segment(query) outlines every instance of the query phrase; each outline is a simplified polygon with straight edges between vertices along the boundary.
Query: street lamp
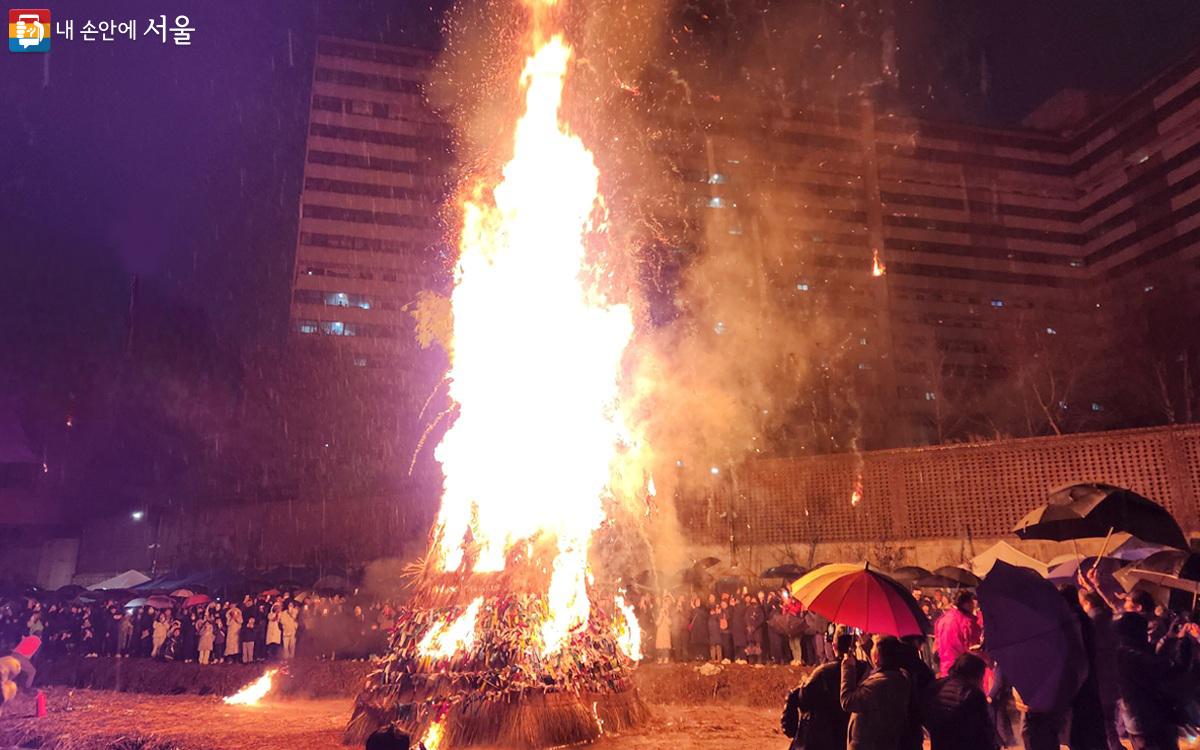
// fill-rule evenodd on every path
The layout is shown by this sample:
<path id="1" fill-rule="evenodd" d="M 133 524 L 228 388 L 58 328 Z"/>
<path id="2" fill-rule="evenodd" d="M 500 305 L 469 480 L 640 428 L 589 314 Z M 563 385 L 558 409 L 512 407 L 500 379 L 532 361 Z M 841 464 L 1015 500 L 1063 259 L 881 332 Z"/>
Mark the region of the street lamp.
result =
<path id="1" fill-rule="evenodd" d="M 131 513 L 131 518 L 134 522 L 143 520 L 145 515 L 144 511 L 140 510 L 136 510 Z"/>

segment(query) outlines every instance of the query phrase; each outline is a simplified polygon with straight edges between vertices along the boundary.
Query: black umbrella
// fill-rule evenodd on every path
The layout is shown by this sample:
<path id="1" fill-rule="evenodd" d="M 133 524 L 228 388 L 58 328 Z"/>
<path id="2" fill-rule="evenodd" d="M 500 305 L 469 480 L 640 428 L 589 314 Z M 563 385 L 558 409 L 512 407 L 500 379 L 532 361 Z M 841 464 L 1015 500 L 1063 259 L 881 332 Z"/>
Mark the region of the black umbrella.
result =
<path id="1" fill-rule="evenodd" d="M 805 617 L 802 615 L 791 614 L 780 611 L 775 613 L 768 622 L 769 627 L 789 638 L 799 637 L 806 634 L 808 627 Z"/>
<path id="2" fill-rule="evenodd" d="M 897 581 L 903 584 L 911 587 L 917 585 L 917 581 L 928 578 L 933 575 L 931 571 L 917 566 L 901 566 L 890 573 L 891 577 Z"/>
<path id="3" fill-rule="evenodd" d="M 972 572 L 957 566 L 944 566 L 933 571 L 936 576 L 953 581 L 960 587 L 974 588 L 978 586 L 982 580 Z"/>
<path id="4" fill-rule="evenodd" d="M 916 579 L 911 586 L 913 588 L 931 588 L 958 589 L 964 587 L 959 581 L 934 573 L 930 573 L 929 575 Z"/>
<path id="5" fill-rule="evenodd" d="M 77 597 L 88 590 L 84 587 L 79 585 L 69 584 L 61 587 L 54 592 L 57 597 L 64 601 L 68 601 Z"/>
<path id="6" fill-rule="evenodd" d="M 1030 513 L 1017 524 L 1013 531 L 1023 539 L 1041 539 L 1064 541 L 1076 539 L 1109 537 L 1113 532 L 1126 532 L 1146 542 L 1186 550 L 1188 546 L 1186 537 L 1176 520 L 1164 507 L 1130 490 L 1101 483 L 1082 483 L 1065 487 L 1051 494 L 1048 503 Z"/>
<path id="7" fill-rule="evenodd" d="M 1019 692 L 1024 703 L 1035 710 L 1053 712 L 1062 711 L 1069 707 L 1086 676 L 1088 664 L 1078 619 L 1056 587 L 1033 570 L 998 561 L 978 587 L 977 595 L 983 615 L 985 646 L 989 655 L 997 661 L 1004 676 Z"/>
<path id="8" fill-rule="evenodd" d="M 761 578 L 778 578 L 790 581 L 797 579 L 804 575 L 806 569 L 800 565 L 788 563 L 776 566 L 764 570 L 761 574 Z"/>

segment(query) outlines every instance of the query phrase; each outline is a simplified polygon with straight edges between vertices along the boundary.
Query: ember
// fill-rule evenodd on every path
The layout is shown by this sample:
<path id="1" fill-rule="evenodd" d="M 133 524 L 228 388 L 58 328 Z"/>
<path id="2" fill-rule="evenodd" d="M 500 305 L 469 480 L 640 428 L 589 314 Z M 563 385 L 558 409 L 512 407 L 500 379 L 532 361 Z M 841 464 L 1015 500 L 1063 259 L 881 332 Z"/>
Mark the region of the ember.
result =
<path id="1" fill-rule="evenodd" d="M 872 277 L 881 277 L 885 275 L 887 270 L 885 266 L 880 259 L 878 250 L 877 249 L 873 251 L 872 269 Z"/>
<path id="2" fill-rule="evenodd" d="M 401 615 L 384 660 L 360 697 L 345 736 L 356 743 L 386 724 L 441 748 L 488 744 L 535 747 L 577 743 L 640 721 L 645 710 L 632 685 L 630 667 L 640 656 L 640 633 L 632 611 L 617 594 L 614 615 L 597 606 L 588 565 L 591 537 L 605 519 L 603 506 L 621 439 L 628 433 L 616 407 L 621 360 L 634 329 L 629 307 L 609 301 L 594 283 L 605 273 L 588 254 L 589 239 L 604 226 L 598 167 L 583 142 L 563 125 L 560 107 L 573 52 L 556 28 L 554 0 L 527 0 L 532 17 L 531 50 L 520 79 L 524 110 L 516 124 L 511 156 L 497 185 L 477 184 L 464 204 L 456 283 L 451 298 L 453 329 L 449 393 L 458 404 L 457 417 L 435 452 L 445 474 L 442 502 L 413 609 Z M 538 467 L 529 465 L 535 444 Z"/>
<path id="3" fill-rule="evenodd" d="M 273 677 L 277 673 L 278 669 L 269 669 L 262 676 L 233 695 L 223 698 L 224 703 L 231 705 L 247 705 L 251 706 L 258 705 L 261 700 L 272 688 Z"/>

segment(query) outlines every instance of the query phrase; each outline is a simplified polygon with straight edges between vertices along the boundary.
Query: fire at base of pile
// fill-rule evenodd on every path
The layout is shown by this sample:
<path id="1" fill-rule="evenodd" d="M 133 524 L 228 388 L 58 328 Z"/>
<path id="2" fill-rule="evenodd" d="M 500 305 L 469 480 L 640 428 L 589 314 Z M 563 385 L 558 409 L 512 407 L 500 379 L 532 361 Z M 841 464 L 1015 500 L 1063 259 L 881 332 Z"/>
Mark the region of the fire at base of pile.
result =
<path id="1" fill-rule="evenodd" d="M 542 656 L 539 632 L 548 615 L 544 596 L 513 592 L 510 576 L 475 574 L 472 585 L 433 586 L 416 606 L 401 615 L 389 649 L 359 696 L 343 740 L 348 744 L 362 744 L 375 730 L 391 727 L 432 750 L 477 746 L 540 748 L 587 742 L 634 727 L 646 719 L 648 712 L 633 683 L 636 634 L 631 638 L 622 612 L 612 616 L 593 604 L 588 622 L 574 630 L 558 651 Z"/>

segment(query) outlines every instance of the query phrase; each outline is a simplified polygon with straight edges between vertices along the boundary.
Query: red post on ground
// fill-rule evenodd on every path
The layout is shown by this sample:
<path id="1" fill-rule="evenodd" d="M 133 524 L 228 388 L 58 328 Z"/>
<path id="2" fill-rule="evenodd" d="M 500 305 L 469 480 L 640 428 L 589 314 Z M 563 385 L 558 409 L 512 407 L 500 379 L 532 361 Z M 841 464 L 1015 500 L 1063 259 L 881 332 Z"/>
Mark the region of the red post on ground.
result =
<path id="1" fill-rule="evenodd" d="M 47 716 L 47 702 L 46 697 L 43 691 L 38 690 L 36 698 L 36 718 L 43 718 Z"/>

